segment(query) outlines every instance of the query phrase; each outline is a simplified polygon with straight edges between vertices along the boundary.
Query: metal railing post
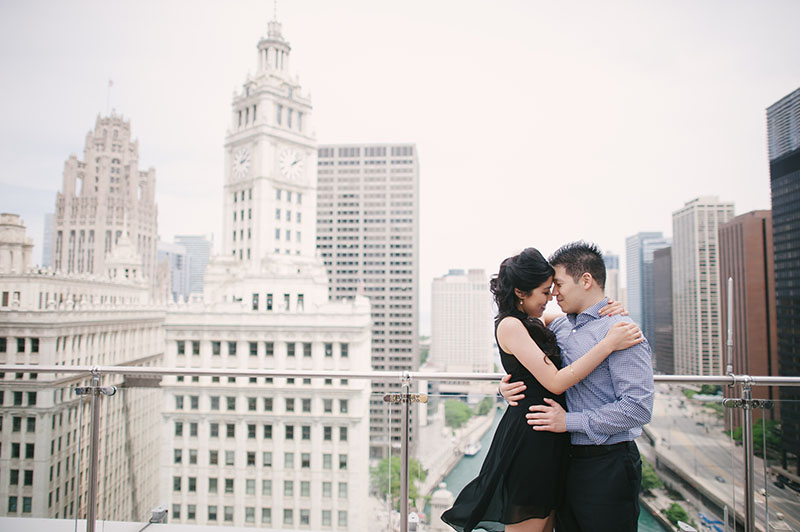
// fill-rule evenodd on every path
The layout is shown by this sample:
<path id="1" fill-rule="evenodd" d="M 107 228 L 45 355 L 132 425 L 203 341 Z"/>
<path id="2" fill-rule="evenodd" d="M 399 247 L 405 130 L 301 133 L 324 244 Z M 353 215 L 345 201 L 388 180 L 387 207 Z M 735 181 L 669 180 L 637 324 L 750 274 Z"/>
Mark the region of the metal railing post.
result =
<path id="1" fill-rule="evenodd" d="M 401 483 L 400 506 L 400 528 L 401 532 L 408 532 L 409 498 L 409 410 L 410 404 L 409 383 L 410 377 L 404 373 L 403 378 L 401 397 L 402 421 L 401 454 Z"/>
<path id="2" fill-rule="evenodd" d="M 745 475 L 744 489 L 745 519 L 745 532 L 755 532 L 754 470 L 753 447 L 752 400 L 751 386 L 749 382 L 745 381 L 742 388 L 743 428 L 743 444 Z"/>
<path id="3" fill-rule="evenodd" d="M 98 400 L 99 374 L 95 372 L 92 375 L 92 382 L 90 387 L 92 416 L 91 429 L 90 452 L 88 491 L 87 524 L 87 532 L 94 532 L 96 519 L 97 487 L 97 471 L 99 440 L 99 429 L 100 417 Z"/>

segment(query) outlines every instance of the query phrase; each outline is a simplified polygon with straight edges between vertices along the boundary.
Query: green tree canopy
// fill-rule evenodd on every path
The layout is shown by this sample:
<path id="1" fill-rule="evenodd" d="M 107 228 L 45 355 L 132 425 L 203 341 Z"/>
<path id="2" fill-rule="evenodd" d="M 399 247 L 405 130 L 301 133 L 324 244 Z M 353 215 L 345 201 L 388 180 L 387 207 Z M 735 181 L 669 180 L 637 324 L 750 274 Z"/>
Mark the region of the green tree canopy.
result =
<path id="1" fill-rule="evenodd" d="M 688 523 L 690 522 L 689 514 L 686 511 L 680 504 L 676 503 L 672 503 L 668 509 L 664 512 L 666 517 L 673 525 L 677 525 L 677 521 L 682 521 Z"/>
<path id="2" fill-rule="evenodd" d="M 460 428 L 464 423 L 470 419 L 473 414 L 472 410 L 468 405 L 461 401 L 456 399 L 452 399 L 445 402 L 445 421 L 446 425 L 453 428 Z"/>
<path id="3" fill-rule="evenodd" d="M 485 396 L 477 405 L 476 410 L 477 415 L 485 415 L 489 413 L 492 409 L 495 403 L 494 397 Z"/>
<path id="4" fill-rule="evenodd" d="M 370 474 L 373 487 L 379 492 L 382 498 L 385 498 L 391 486 L 391 494 L 392 502 L 396 509 L 399 509 L 400 486 L 401 474 L 401 459 L 397 456 L 391 456 L 391 465 L 388 457 L 381 460 L 377 466 L 371 469 Z M 418 492 L 417 483 L 425 479 L 427 475 L 427 471 L 423 469 L 418 461 L 413 458 L 409 458 L 409 497 L 415 500 L 418 496 Z"/>
<path id="5" fill-rule="evenodd" d="M 782 434 L 780 423 L 774 420 L 765 420 L 766 428 L 766 443 L 768 451 L 779 452 L 781 448 Z M 758 419 L 753 421 L 753 435 L 754 453 L 758 454 L 763 453 L 764 432 L 764 428 L 762 424 L 762 420 Z M 741 442 L 743 438 L 743 428 L 740 426 L 733 430 L 733 439 L 737 441 Z"/>
<path id="6" fill-rule="evenodd" d="M 660 488 L 664 485 L 656 473 L 653 466 L 649 461 L 642 459 L 642 478 L 641 487 L 643 491 L 648 492 L 653 489 Z"/>

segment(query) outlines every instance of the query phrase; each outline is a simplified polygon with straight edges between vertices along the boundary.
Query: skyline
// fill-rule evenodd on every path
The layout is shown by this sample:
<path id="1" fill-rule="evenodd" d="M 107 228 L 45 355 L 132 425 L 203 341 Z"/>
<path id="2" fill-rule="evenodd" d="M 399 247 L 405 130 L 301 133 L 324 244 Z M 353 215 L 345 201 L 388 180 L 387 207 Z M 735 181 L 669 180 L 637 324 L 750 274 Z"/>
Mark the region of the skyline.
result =
<path id="1" fill-rule="evenodd" d="M 642 5 L 631 2 L 553 6 L 514 0 L 497 4 L 413 2 L 382 6 L 360 1 L 331 5 L 316 0 L 278 4 L 277 16 L 292 47 L 292 70 L 312 97 L 317 144 L 410 142 L 417 145 L 420 160 L 421 230 L 420 299 L 424 317 L 429 315 L 431 280 L 453 268 L 483 268 L 491 275 L 502 259 L 532 244 L 548 256 L 561 243 L 584 238 L 624 257 L 625 238 L 639 231 L 661 231 L 671 236 L 671 214 L 693 198 L 710 194 L 735 203 L 736 214 L 770 207 L 765 108 L 800 86 L 800 38 L 791 26 L 800 16 L 800 5 L 789 2 L 759 5 L 723 3 Z M 40 260 L 44 214 L 53 211 L 65 161 L 72 152 L 81 157 L 84 140 L 98 114 L 106 114 L 108 79 L 113 80 L 108 107 L 130 120 L 134 138 L 140 140 L 140 169 L 155 167 L 160 238 L 169 242 L 177 234 L 220 234 L 222 213 L 223 145 L 232 94 L 255 68 L 256 46 L 274 12 L 271 2 L 242 1 L 232 5 L 184 2 L 107 5 L 100 2 L 5 4 L 2 8 L 3 77 L 2 174 L 0 211 L 21 214 L 34 241 L 36 263 Z M 541 232 L 539 218 L 558 228 Z M 486 180 L 501 191 L 487 194 Z M 647 200 L 627 199 L 637 193 Z"/>

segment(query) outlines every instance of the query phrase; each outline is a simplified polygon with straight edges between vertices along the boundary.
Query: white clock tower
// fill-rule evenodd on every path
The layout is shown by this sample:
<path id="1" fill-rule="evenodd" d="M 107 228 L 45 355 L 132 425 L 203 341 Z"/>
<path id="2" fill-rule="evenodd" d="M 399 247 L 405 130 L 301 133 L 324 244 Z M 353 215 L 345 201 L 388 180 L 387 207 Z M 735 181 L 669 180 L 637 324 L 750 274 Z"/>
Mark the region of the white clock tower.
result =
<path id="1" fill-rule="evenodd" d="M 315 253 L 316 184 L 317 148 L 311 121 L 312 106 L 309 95 L 302 91 L 298 79 L 289 72 L 290 45 L 282 36 L 280 23 L 274 20 L 268 23 L 268 35 L 258 42 L 257 72 L 255 76 L 248 75 L 240 91 L 234 94 L 230 124 L 225 143 L 226 159 L 224 189 L 223 254 L 242 262 L 256 265 L 273 254 L 313 257 Z"/>

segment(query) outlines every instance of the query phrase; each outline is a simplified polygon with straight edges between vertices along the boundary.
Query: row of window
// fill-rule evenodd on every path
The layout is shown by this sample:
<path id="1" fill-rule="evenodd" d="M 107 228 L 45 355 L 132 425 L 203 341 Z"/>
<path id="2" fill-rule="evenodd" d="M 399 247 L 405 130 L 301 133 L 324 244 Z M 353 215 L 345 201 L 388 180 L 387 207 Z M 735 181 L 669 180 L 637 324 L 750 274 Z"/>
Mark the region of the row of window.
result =
<path id="1" fill-rule="evenodd" d="M 310 497 L 311 489 L 311 481 L 305 481 L 283 480 L 283 495 L 287 497 L 293 497 L 296 491 L 295 486 L 299 483 L 299 496 L 304 497 Z M 223 478 L 222 490 L 218 477 L 209 477 L 207 493 L 217 494 L 221 492 L 225 494 L 234 494 L 234 478 Z M 273 495 L 272 479 L 263 479 L 260 496 L 268 497 Z M 332 498 L 333 481 L 321 481 L 322 498 Z M 348 482 L 338 482 L 337 498 L 342 499 L 348 499 Z M 245 495 L 256 495 L 256 479 L 245 479 Z M 184 482 L 181 476 L 173 476 L 173 491 L 181 493 Z M 187 492 L 197 492 L 197 477 L 187 477 Z"/>
<path id="2" fill-rule="evenodd" d="M 283 509 L 283 524 L 293 526 L 295 522 L 295 509 Z M 299 509 L 297 513 L 299 519 L 298 524 L 306 526 L 310 524 L 310 509 Z M 186 504 L 185 520 L 192 521 L 197 520 L 197 510 L 195 504 Z M 321 526 L 326 527 L 332 526 L 332 510 L 321 510 Z M 255 523 L 256 507 L 244 507 L 245 523 Z M 272 508 L 261 508 L 261 524 L 272 524 Z M 234 506 L 223 506 L 223 521 L 228 522 L 233 522 Z M 347 511 L 338 511 L 337 518 L 337 527 L 348 527 Z M 208 521 L 219 521 L 218 506 L 208 505 Z M 182 517 L 182 506 L 175 503 L 172 507 L 172 518 L 179 521 Z M 13 506 L 16 513 L 16 499 Z M 9 498 L 9 508 L 12 506 Z"/>
<path id="3" fill-rule="evenodd" d="M 188 433 L 190 437 L 198 437 L 198 422 L 190 422 L 176 421 L 174 424 L 174 433 L 176 437 L 182 437 L 184 434 L 184 424 L 188 425 Z M 227 422 L 224 426 L 226 438 L 234 439 L 236 436 L 236 424 Z M 217 439 L 220 435 L 220 423 L 215 422 L 209 424 L 209 437 Z M 269 440 L 273 438 L 273 424 L 262 424 L 262 430 L 263 438 Z M 284 436 L 286 440 L 295 440 L 295 425 L 285 425 L 284 430 Z M 301 425 L 300 430 L 301 440 L 311 440 L 311 426 L 307 425 Z M 323 427 L 323 441 L 332 441 L 333 427 L 327 425 Z M 255 439 L 257 432 L 257 425 L 253 424 L 247 424 L 247 435 L 248 439 Z M 348 428 L 345 426 L 339 426 L 339 441 L 347 441 L 348 437 Z M 59 439 L 59 451 L 60 449 L 60 437 Z"/>
<path id="4" fill-rule="evenodd" d="M 235 451 L 224 451 L 224 463 L 220 461 L 219 451 L 212 449 L 209 453 L 209 460 L 208 465 L 215 465 L 236 466 Z M 283 468 L 288 469 L 295 469 L 295 452 L 284 452 Z M 300 469 L 310 469 L 312 462 L 311 453 L 300 453 Z M 333 453 L 322 453 L 322 470 L 331 470 L 333 462 Z M 262 457 L 261 467 L 273 467 L 273 454 L 270 450 L 261 453 Z M 257 453 L 249 450 L 245 455 L 245 466 L 255 467 Z M 347 470 L 348 454 L 338 454 L 338 469 L 343 471 Z M 183 464 L 183 450 L 174 448 L 174 463 Z M 197 451 L 193 454 L 189 451 L 188 458 L 190 465 L 196 464 Z M 180 477 L 175 476 L 176 482 L 173 487 L 176 492 L 181 490 Z M 192 482 L 190 476 L 189 491 L 196 491 L 195 486 Z M 193 455 L 195 462 L 191 462 Z"/>
<path id="5" fill-rule="evenodd" d="M 312 357 L 312 342 L 284 342 L 286 357 L 295 357 L 301 349 L 303 357 Z M 238 342 L 234 341 L 211 341 L 211 355 L 221 357 L 223 344 L 226 346 L 226 356 L 237 356 Z M 264 347 L 262 353 L 267 356 L 275 356 L 275 342 L 258 342 L 248 341 L 247 345 L 249 356 L 259 356 L 259 343 Z M 200 341 L 177 340 L 177 355 L 187 355 L 190 349 L 192 355 L 200 356 Z M 328 341 L 324 344 L 324 357 L 329 358 L 334 356 L 334 343 Z M 346 359 L 349 355 L 349 343 L 339 343 L 339 356 Z M 253 294 L 253 310 L 258 310 L 258 294 Z M 272 294 L 267 294 L 267 310 L 272 310 Z M 298 308 L 303 306 L 303 294 L 298 294 Z M 288 300 L 285 305 L 288 307 Z"/>
<path id="6" fill-rule="evenodd" d="M 285 398 L 284 411 L 288 413 L 299 411 L 306 413 L 312 413 L 312 398 L 297 399 L 293 398 Z M 199 410 L 200 395 L 175 395 L 175 409 L 182 410 L 188 405 L 190 410 Z M 237 396 L 226 396 L 224 403 L 227 411 L 236 411 L 237 401 Z M 221 402 L 221 396 L 213 395 L 209 397 L 210 410 L 220 410 Z M 272 397 L 264 397 L 262 403 L 264 412 L 273 412 L 274 401 Z M 333 413 L 333 399 L 322 399 L 323 413 Z M 257 412 L 257 397 L 246 397 L 248 411 Z M 346 414 L 349 408 L 347 399 L 339 399 L 339 413 Z M 14 421 L 15 429 L 21 428 L 21 418 L 15 416 Z M 35 418 L 28 418 L 28 428 L 35 427 Z M 298 402 L 300 406 L 300 410 L 295 409 Z M 0 429 L 3 424 L 0 420 Z"/>
<path id="7" fill-rule="evenodd" d="M 26 346 L 30 346 L 30 353 L 39 353 L 40 339 L 37 337 L 30 338 L 18 337 L 16 339 L 16 351 L 19 353 L 23 353 L 27 351 Z M 4 353 L 8 352 L 10 342 L 8 338 L 4 337 L 0 337 L 0 353 Z M 3 292 L 3 306 L 7 306 L 7 298 L 8 292 Z"/>
<path id="8" fill-rule="evenodd" d="M 30 392 L 14 391 L 10 393 L 13 402 L 9 406 L 23 406 L 24 393 L 27 393 L 27 406 L 36 406 L 37 398 L 37 392 Z M 5 390 L 0 390 L 0 406 L 4 406 Z M 4 378 L 5 373 L 0 373 L 0 379 Z M 0 416 L 0 429 L 2 426 L 2 416 Z M 21 373 L 17 373 L 18 377 L 22 375 Z M 36 374 L 31 374 L 32 376 Z"/>

